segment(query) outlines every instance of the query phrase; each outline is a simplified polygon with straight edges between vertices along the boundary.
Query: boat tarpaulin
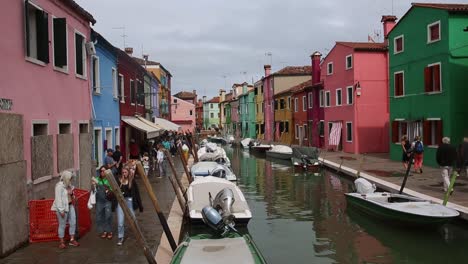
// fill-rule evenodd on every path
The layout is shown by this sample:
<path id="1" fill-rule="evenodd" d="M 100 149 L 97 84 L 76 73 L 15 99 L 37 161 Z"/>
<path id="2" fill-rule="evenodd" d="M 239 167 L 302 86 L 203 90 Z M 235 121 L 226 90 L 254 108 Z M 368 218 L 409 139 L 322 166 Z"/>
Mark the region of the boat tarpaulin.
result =
<path id="1" fill-rule="evenodd" d="M 138 117 L 128 116 L 123 116 L 122 115 L 121 120 L 127 124 L 141 131 L 146 133 L 147 138 L 150 139 L 159 136 L 162 131 L 163 133 L 163 129 L 155 124 L 149 121 L 137 116 Z"/>

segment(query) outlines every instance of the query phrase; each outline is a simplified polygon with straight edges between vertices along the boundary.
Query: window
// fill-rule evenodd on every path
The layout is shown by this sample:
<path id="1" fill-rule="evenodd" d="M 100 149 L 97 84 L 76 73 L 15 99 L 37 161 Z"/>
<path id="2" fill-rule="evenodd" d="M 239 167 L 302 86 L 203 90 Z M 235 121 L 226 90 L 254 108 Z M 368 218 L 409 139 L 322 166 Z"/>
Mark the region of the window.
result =
<path id="1" fill-rule="evenodd" d="M 94 159 L 96 160 L 96 164 L 98 168 L 104 163 L 102 163 L 103 145 L 102 136 L 102 132 L 101 128 L 95 128 L 94 131 Z"/>
<path id="2" fill-rule="evenodd" d="M 92 56 L 92 80 L 93 90 L 94 92 L 99 94 L 100 92 L 100 64 L 99 57 L 96 56 Z"/>
<path id="3" fill-rule="evenodd" d="M 144 92 L 144 86 L 142 81 L 137 80 L 137 92 L 136 96 L 138 104 L 140 105 L 144 105 L 144 99 L 145 101 Z M 170 103 L 170 100 L 169 101 Z"/>
<path id="4" fill-rule="evenodd" d="M 112 136 L 112 128 L 105 128 L 105 135 L 106 139 L 105 137 L 106 146 L 104 147 L 108 148 L 112 148 L 112 149 L 114 148 Z"/>
<path id="5" fill-rule="evenodd" d="M 288 109 L 291 109 L 291 97 L 288 97 Z"/>
<path id="6" fill-rule="evenodd" d="M 321 90 L 319 92 L 319 105 L 320 107 L 324 107 L 324 92 L 325 91 Z"/>
<path id="7" fill-rule="evenodd" d="M 119 74 L 118 81 L 118 95 L 122 103 L 125 103 L 124 86 L 124 76 L 121 74 Z"/>
<path id="8" fill-rule="evenodd" d="M 336 92 L 336 104 L 337 106 L 341 106 L 342 104 L 342 89 L 340 88 L 341 89 L 337 89 Z"/>
<path id="9" fill-rule="evenodd" d="M 214 107 L 212 103 L 210 105 L 210 109 L 214 109 L 212 108 Z"/>
<path id="10" fill-rule="evenodd" d="M 117 70 L 114 68 L 112 68 L 112 84 L 113 96 L 116 100 L 118 97 L 118 88 L 117 81 L 118 83 L 117 76 Z"/>
<path id="11" fill-rule="evenodd" d="M 296 96 L 294 99 L 294 112 L 298 112 L 298 99 Z"/>
<path id="12" fill-rule="evenodd" d="M 312 93 L 308 93 L 308 108 L 312 108 L 313 106 L 313 95 Z"/>
<path id="13" fill-rule="evenodd" d="M 116 146 L 120 144 L 120 137 L 119 128 L 114 128 L 115 132 L 114 131 L 115 139 L 115 144 Z"/>
<path id="14" fill-rule="evenodd" d="M 53 48 L 54 66 L 63 70 L 67 71 L 68 58 L 67 57 L 67 35 L 66 22 L 66 18 L 53 18 Z"/>
<path id="15" fill-rule="evenodd" d="M 307 126 L 305 123 L 303 126 L 304 135 L 304 139 L 307 139 L 308 129 L 307 131 Z"/>
<path id="16" fill-rule="evenodd" d="M 396 54 L 400 53 L 404 51 L 404 37 L 402 34 L 401 36 L 395 37 L 394 40 L 394 54 Z"/>
<path id="17" fill-rule="evenodd" d="M 189 112 L 190 117 L 191 116 L 193 115 L 193 111 L 191 109 Z M 226 110 L 225 108 L 224 110 Z"/>
<path id="18" fill-rule="evenodd" d="M 89 124 L 87 123 L 80 123 L 79 126 L 79 133 L 81 134 L 85 134 L 89 133 Z"/>
<path id="19" fill-rule="evenodd" d="M 302 99 L 302 105 L 303 107 L 302 108 L 304 113 L 306 111 L 307 105 L 305 104 L 307 104 L 306 100 L 306 96 L 303 96 Z"/>
<path id="20" fill-rule="evenodd" d="M 353 88 L 354 87 L 350 86 L 346 88 L 347 90 L 347 103 L 348 105 L 352 105 L 353 103 Z"/>
<path id="21" fill-rule="evenodd" d="M 352 63 L 353 65 L 352 60 L 352 55 L 348 55 L 347 57 L 346 55 L 346 70 L 351 69 L 352 67 Z"/>
<path id="22" fill-rule="evenodd" d="M 86 78 L 86 63 L 85 44 L 85 40 L 84 36 L 80 33 L 79 32 L 75 32 L 75 70 L 76 74 L 80 77 Z"/>
<path id="23" fill-rule="evenodd" d="M 33 121 L 32 128 L 32 136 L 48 135 L 48 125 L 47 121 Z"/>
<path id="24" fill-rule="evenodd" d="M 404 95 L 404 72 L 400 71 L 402 72 L 395 72 L 394 75 L 394 93 L 395 97 L 405 96 Z"/>
<path id="25" fill-rule="evenodd" d="M 427 26 L 427 40 L 428 44 L 431 43 L 436 42 L 440 40 L 440 21 L 437 21 Z"/>
<path id="26" fill-rule="evenodd" d="M 263 85 L 261 85 L 261 94 L 263 94 Z"/>
<path id="27" fill-rule="evenodd" d="M 347 133 L 346 134 L 346 138 L 347 142 L 352 142 L 352 122 L 346 122 L 346 129 Z"/>
<path id="28" fill-rule="evenodd" d="M 262 112 L 264 112 L 264 102 L 262 102 L 261 111 Z"/>
<path id="29" fill-rule="evenodd" d="M 332 75 L 333 73 L 333 62 L 331 62 L 327 64 L 327 75 Z"/>
<path id="30" fill-rule="evenodd" d="M 26 56 L 34 61 L 38 61 L 41 63 L 49 63 L 49 49 L 48 26 L 48 13 L 36 6 L 31 3 L 26 2 L 25 7 L 25 24 L 26 32 L 25 30 L 26 48 Z"/>
<path id="31" fill-rule="evenodd" d="M 277 110 L 278 110 L 278 100 L 274 100 L 274 109 Z"/>
<path id="32" fill-rule="evenodd" d="M 284 124 L 286 123 L 282 122 L 278 122 L 279 124 L 279 131 L 280 133 L 284 133 Z"/>
<path id="33" fill-rule="evenodd" d="M 135 104 L 136 102 L 135 93 L 134 80 L 131 79 L 130 82 L 130 100 L 131 104 Z"/>
<path id="34" fill-rule="evenodd" d="M 285 101 L 282 97 L 282 99 L 280 99 L 280 109 L 285 109 Z"/>
<path id="35" fill-rule="evenodd" d="M 427 145 L 431 145 L 433 146 L 441 144 L 442 140 L 443 131 L 442 120 L 439 118 L 429 118 L 423 122 L 423 143 Z"/>
<path id="36" fill-rule="evenodd" d="M 320 120 L 319 127 L 319 135 L 320 137 L 324 137 L 324 120 Z"/>
<path id="37" fill-rule="evenodd" d="M 297 123 L 295 126 L 295 138 L 298 139 L 299 139 L 299 126 Z"/>
<path id="38" fill-rule="evenodd" d="M 59 123 L 58 125 L 59 130 L 59 134 L 70 134 L 72 133 L 71 128 L 71 124 L 69 123 Z"/>
<path id="39" fill-rule="evenodd" d="M 325 94 L 325 106 L 328 107 L 331 105 L 330 100 L 330 91 L 326 91 Z"/>
<path id="40" fill-rule="evenodd" d="M 424 72 L 425 76 L 424 75 L 425 83 L 425 91 L 426 93 L 435 92 L 440 92 L 441 90 L 441 78 L 440 63 L 435 63 L 437 64 L 431 64 L 426 67 Z"/>
<path id="41" fill-rule="evenodd" d="M 284 131 L 285 133 L 289 133 L 289 122 L 287 121 L 285 122 L 284 123 Z"/>
<path id="42" fill-rule="evenodd" d="M 210 118 L 214 118 L 214 113 L 210 113 Z"/>
<path id="43" fill-rule="evenodd" d="M 258 87 L 255 87 L 254 91 L 254 95 L 257 95 L 258 93 Z"/>

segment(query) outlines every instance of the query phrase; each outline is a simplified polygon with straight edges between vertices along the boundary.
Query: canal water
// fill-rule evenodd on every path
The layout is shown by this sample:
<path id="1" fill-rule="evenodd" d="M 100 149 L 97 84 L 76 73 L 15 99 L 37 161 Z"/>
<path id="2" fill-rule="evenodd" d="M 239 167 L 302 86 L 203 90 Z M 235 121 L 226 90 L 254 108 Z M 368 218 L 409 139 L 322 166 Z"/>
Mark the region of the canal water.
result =
<path id="1" fill-rule="evenodd" d="M 226 151 L 231 160 L 233 170 L 238 178 L 238 184 L 244 193 L 254 215 L 248 225 L 248 230 L 269 264 L 284 263 L 291 264 L 312 263 L 468 263 L 468 229 L 465 223 L 453 223 L 428 230 L 392 226 L 347 207 L 344 193 L 352 191 L 352 182 L 331 171 L 324 170 L 317 174 L 299 172 L 295 172 L 289 162 L 254 156 L 241 149 L 226 147 Z"/>

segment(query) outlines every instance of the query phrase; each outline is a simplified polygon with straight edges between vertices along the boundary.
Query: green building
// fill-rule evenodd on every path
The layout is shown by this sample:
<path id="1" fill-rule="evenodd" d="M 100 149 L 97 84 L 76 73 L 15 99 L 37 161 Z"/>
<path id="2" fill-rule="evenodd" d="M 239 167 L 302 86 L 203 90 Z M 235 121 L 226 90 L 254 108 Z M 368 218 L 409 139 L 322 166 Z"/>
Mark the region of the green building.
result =
<path id="1" fill-rule="evenodd" d="M 435 155 L 438 146 L 441 142 L 442 137 L 450 137 L 452 144 L 459 144 L 468 131 L 468 108 L 465 104 L 468 98 L 468 23 L 468 5 L 440 4 L 418 4 L 414 3 L 410 9 L 388 34 L 389 48 L 389 89 L 391 133 L 390 152 L 391 160 L 401 160 L 402 152 L 400 143 L 402 135 L 408 135 L 410 142 L 417 135 L 421 136 L 425 145 L 424 164 L 431 166 L 437 166 Z"/>
<path id="2" fill-rule="evenodd" d="M 247 85 L 247 83 L 244 83 L 242 89 L 242 93 L 239 97 L 239 120 L 241 123 L 241 130 L 242 128 L 241 137 L 244 138 L 256 138 L 256 122 L 255 101 L 255 97 L 253 87 L 252 85 Z"/>
<path id="3" fill-rule="evenodd" d="M 215 97 L 210 100 L 203 103 L 203 125 L 204 129 L 208 130 L 209 129 L 218 129 L 220 124 L 220 118 L 219 103 L 220 99 L 219 97 Z"/>

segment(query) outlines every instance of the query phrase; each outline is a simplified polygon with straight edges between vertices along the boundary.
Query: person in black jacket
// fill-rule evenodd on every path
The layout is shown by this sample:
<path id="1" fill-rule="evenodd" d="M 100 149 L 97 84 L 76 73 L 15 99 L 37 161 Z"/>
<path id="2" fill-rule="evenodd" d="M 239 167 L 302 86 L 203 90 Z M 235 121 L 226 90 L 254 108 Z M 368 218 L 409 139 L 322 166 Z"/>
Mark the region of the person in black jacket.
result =
<path id="1" fill-rule="evenodd" d="M 459 145 L 458 152 L 458 168 L 460 173 L 464 172 L 467 177 L 468 177 L 468 137 L 464 137 L 463 140 L 463 142 Z"/>
<path id="2" fill-rule="evenodd" d="M 450 178 L 449 178 L 452 173 L 453 167 L 457 159 L 457 152 L 455 147 L 450 144 L 450 138 L 446 137 L 442 138 L 442 144 L 438 148 L 436 154 L 436 160 L 438 164 L 441 168 L 441 174 L 443 182 L 444 187 L 444 191 L 447 192 L 450 184 Z"/>
<path id="3" fill-rule="evenodd" d="M 121 176 L 117 181 L 123 196 L 128 207 L 134 218 L 134 210 L 139 209 L 141 213 L 143 210 L 141 199 L 136 181 L 134 179 L 134 175 L 131 171 L 129 167 L 123 167 Z M 118 228 L 118 241 L 117 245 L 122 246 L 124 239 L 124 229 L 125 219 L 123 211 L 119 204 L 117 208 Z"/>

